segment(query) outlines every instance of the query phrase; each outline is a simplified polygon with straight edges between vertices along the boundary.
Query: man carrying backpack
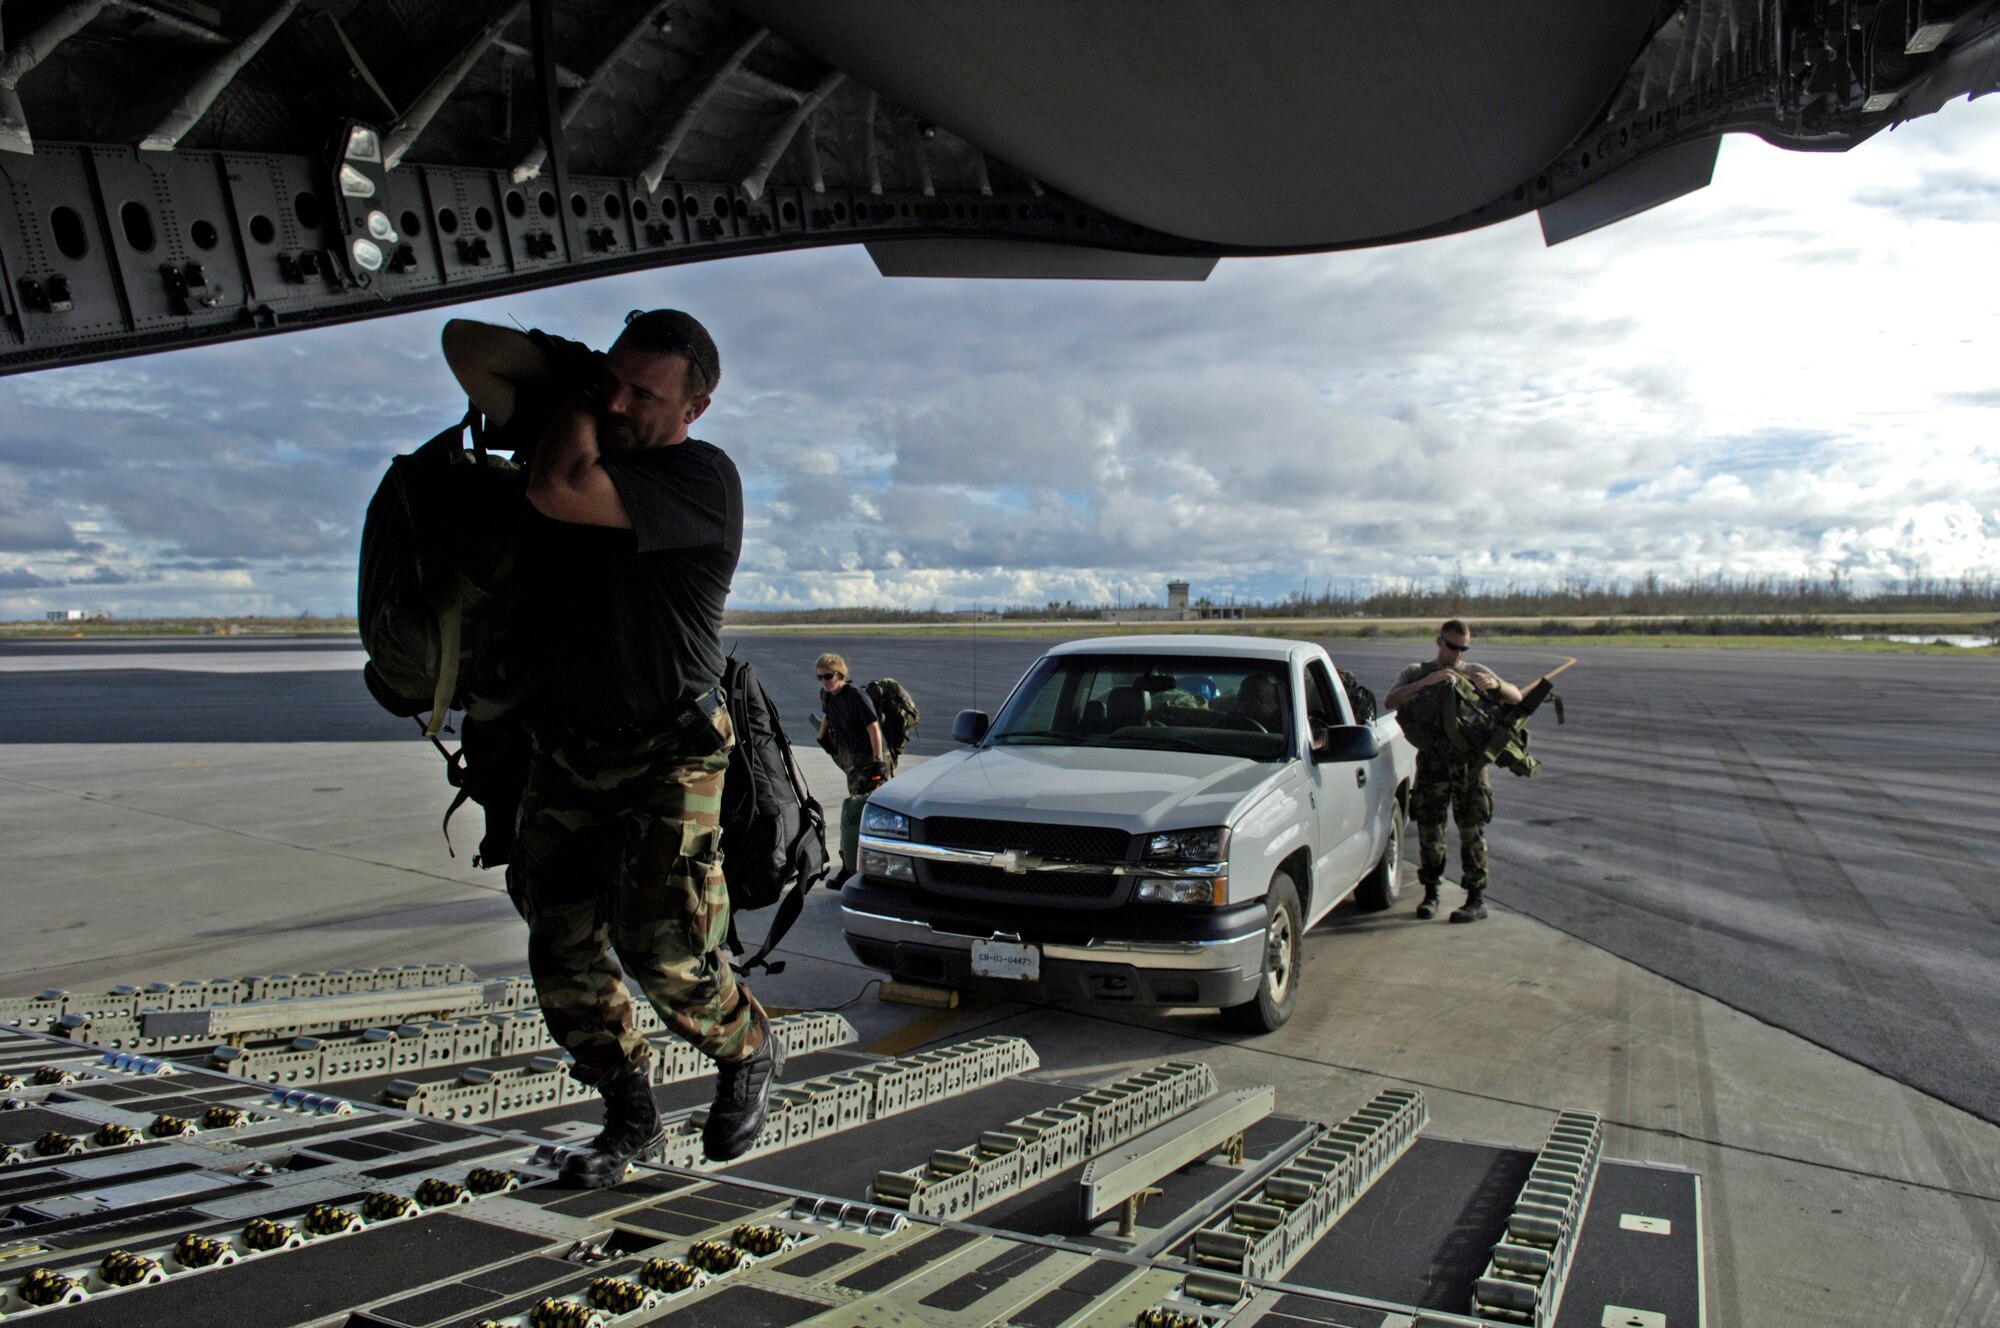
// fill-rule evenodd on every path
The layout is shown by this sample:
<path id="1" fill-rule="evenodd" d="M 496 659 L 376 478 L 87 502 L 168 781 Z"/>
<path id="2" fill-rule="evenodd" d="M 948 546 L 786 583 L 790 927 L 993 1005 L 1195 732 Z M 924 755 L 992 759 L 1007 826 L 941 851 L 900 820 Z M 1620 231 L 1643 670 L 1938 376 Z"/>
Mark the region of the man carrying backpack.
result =
<path id="1" fill-rule="evenodd" d="M 1473 923 L 1488 916 L 1482 900 L 1487 886 L 1487 854 L 1484 831 L 1492 816 L 1493 801 L 1486 760 L 1456 760 L 1448 751 L 1420 747 L 1411 811 L 1418 826 L 1420 854 L 1419 880 L 1424 892 L 1415 914 L 1421 920 L 1433 919 L 1439 907 L 1439 893 L 1447 856 L 1447 816 L 1456 820 L 1460 841 L 1461 883 L 1467 893 L 1464 905 L 1449 916 L 1453 923 Z M 1438 630 L 1436 658 L 1407 665 L 1383 700 L 1384 709 L 1398 709 L 1420 693 L 1462 677 L 1479 690 L 1512 704 L 1522 701 L 1521 689 L 1501 679 L 1491 668 L 1464 659 L 1471 646 L 1471 631 L 1461 619 L 1450 619 Z"/>
<path id="2" fill-rule="evenodd" d="M 878 710 L 864 687 L 850 686 L 847 664 L 841 655 L 827 652 L 817 659 L 814 672 L 824 697 L 825 711 L 818 721 L 818 736 L 848 776 L 848 796 L 843 803 L 840 829 L 841 879 L 857 871 L 860 816 L 868 796 L 893 774 L 894 755 L 887 747 Z"/>
<path id="3" fill-rule="evenodd" d="M 730 914 L 720 852 L 721 788 L 734 734 L 717 684 L 726 663 L 719 636 L 723 606 L 742 547 L 743 501 L 738 469 L 720 449 L 687 436 L 719 380 L 719 356 L 705 328 L 681 311 L 634 312 L 607 355 L 537 332 L 453 319 L 443 330 L 444 357 L 475 404 L 527 460 L 529 500 L 538 513 L 529 543 L 546 686 L 526 718 L 533 751 L 508 871 L 509 895 L 529 925 L 529 963 L 550 1032 L 574 1059 L 572 1073 L 606 1099 L 603 1131 L 565 1160 L 564 1175 L 587 1187 L 610 1185 L 665 1137 L 651 1090 L 650 1045 L 635 1030 L 624 972 L 631 972 L 668 1027 L 718 1062 L 718 1089 L 703 1132 L 709 1159 L 738 1158 L 756 1140 L 785 1051 L 757 1000 L 734 976 L 725 949 Z"/>

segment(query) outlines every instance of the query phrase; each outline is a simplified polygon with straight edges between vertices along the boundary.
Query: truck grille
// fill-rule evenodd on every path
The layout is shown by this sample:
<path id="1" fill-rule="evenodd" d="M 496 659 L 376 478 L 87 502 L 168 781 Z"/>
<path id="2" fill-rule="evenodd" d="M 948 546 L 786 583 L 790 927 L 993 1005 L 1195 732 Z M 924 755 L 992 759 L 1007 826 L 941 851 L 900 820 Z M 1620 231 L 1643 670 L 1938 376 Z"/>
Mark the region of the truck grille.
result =
<path id="1" fill-rule="evenodd" d="M 1032 871 L 1022 874 L 1011 874 L 1000 869 L 958 863 L 926 862 L 923 867 L 927 885 L 947 893 L 969 891 L 1020 896 L 1100 900 L 1110 898 L 1117 889 L 1118 878 L 1111 875 Z"/>
<path id="2" fill-rule="evenodd" d="M 935 845 L 984 851 L 1025 850 L 1047 858 L 1117 862 L 1127 861 L 1130 837 L 1125 831 L 1107 828 L 953 817 L 933 817 L 922 821 L 922 838 Z"/>

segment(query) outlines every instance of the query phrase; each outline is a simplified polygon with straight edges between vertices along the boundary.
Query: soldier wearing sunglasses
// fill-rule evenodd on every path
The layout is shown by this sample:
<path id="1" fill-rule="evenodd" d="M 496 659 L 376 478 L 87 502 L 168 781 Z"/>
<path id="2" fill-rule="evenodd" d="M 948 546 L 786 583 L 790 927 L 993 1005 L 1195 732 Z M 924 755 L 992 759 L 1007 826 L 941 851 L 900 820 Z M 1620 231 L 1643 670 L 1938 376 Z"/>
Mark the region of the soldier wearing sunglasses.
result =
<path id="1" fill-rule="evenodd" d="M 1415 916 L 1426 921 L 1436 915 L 1448 847 L 1446 817 L 1456 820 L 1460 841 L 1461 883 L 1467 893 L 1464 905 L 1449 916 L 1453 923 L 1471 923 L 1487 917 L 1483 899 L 1489 878 L 1485 828 L 1492 818 L 1493 801 L 1486 763 L 1454 761 L 1447 754 L 1420 751 L 1411 811 L 1417 823 L 1420 852 L 1419 881 L 1424 891 Z M 1384 709 L 1396 709 L 1429 687 L 1447 685 L 1460 676 L 1497 700 L 1514 704 L 1522 699 L 1521 689 L 1501 679 L 1492 669 L 1465 658 L 1472 647 L 1472 634 L 1463 620 L 1451 619 L 1442 624 L 1436 637 L 1437 653 L 1432 660 L 1415 662 L 1404 669 L 1384 699 Z"/>
<path id="2" fill-rule="evenodd" d="M 825 713 L 818 721 L 818 737 L 848 777 L 848 796 L 843 804 L 840 829 L 841 880 L 858 869 L 858 843 L 861 812 L 869 794 L 891 776 L 893 758 L 887 753 L 878 714 L 865 688 L 849 684 L 847 663 L 841 655 L 826 652 L 816 660 L 816 677 L 824 696 Z"/>

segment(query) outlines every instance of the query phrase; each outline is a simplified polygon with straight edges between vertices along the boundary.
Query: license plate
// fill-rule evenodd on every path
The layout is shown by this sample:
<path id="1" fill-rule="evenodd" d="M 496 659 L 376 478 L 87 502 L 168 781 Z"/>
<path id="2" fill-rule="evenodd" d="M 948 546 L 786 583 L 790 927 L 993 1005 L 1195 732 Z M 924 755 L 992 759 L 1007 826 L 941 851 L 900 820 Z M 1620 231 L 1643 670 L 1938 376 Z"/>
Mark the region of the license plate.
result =
<path id="1" fill-rule="evenodd" d="M 990 940 L 974 940 L 971 947 L 970 962 L 972 973 L 978 976 L 1027 981 L 1039 981 L 1040 952 L 1037 946 Z"/>

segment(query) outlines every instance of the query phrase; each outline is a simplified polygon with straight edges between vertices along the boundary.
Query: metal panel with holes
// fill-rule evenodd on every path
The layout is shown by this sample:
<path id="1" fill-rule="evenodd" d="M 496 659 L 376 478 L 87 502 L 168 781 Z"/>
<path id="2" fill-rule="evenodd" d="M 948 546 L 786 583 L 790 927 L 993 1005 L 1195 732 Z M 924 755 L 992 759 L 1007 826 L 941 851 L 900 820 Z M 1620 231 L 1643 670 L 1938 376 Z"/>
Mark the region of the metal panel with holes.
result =
<path id="1" fill-rule="evenodd" d="M 110 247 L 83 149 L 65 146 L 41 146 L 35 161 L 31 187 L 27 172 L 10 172 L 6 179 L 7 206 L 0 210 L 0 250 L 5 256 L 22 339 L 27 345 L 72 343 L 121 334 L 127 330 Z"/>
<path id="2" fill-rule="evenodd" d="M 513 270 L 519 272 L 562 266 L 571 260 L 566 248 L 561 210 L 563 206 L 552 179 L 540 178 L 512 187 L 506 192 L 501 219 L 512 260 Z"/>
<path id="3" fill-rule="evenodd" d="M 733 196 L 734 191 L 718 186 L 691 186 L 683 189 L 683 209 L 692 221 L 696 239 L 719 240 L 739 238 L 744 232 L 742 222 L 750 210 L 747 201 Z"/>
<path id="4" fill-rule="evenodd" d="M 385 294 L 396 295 L 436 288 L 444 284 L 435 229 L 432 222 L 423 173 L 409 170 L 389 173 L 383 206 L 397 230 L 398 238 L 384 271 L 376 277 Z"/>
<path id="5" fill-rule="evenodd" d="M 323 168 L 305 156 L 229 153 L 222 158 L 233 223 L 242 245 L 252 310 L 278 313 L 291 306 L 314 302 L 341 291 L 346 281 L 336 252 L 340 244 L 328 198 L 333 184 Z"/>
<path id="6" fill-rule="evenodd" d="M 88 160 L 96 178 L 131 329 L 143 332 L 190 323 L 228 323 L 239 317 L 245 298 L 241 259 L 228 223 L 227 202 L 212 156 L 173 157 L 91 148 Z M 301 190 L 308 215 L 319 216 L 325 191 Z"/>
<path id="7" fill-rule="evenodd" d="M 686 229 L 670 187 L 646 192 L 634 185 L 630 187 L 627 196 L 627 214 L 630 221 L 635 249 L 640 252 L 668 250 L 685 243 Z"/>
<path id="8" fill-rule="evenodd" d="M 489 279 L 512 270 L 521 249 L 512 240 L 512 227 L 503 221 L 508 203 L 496 189 L 496 178 L 491 172 L 446 168 L 424 168 L 423 175 L 429 205 L 428 228 L 446 283 Z"/>
<path id="9" fill-rule="evenodd" d="M 615 178 L 572 176 L 568 178 L 568 196 L 564 205 L 568 209 L 579 248 L 579 258 L 584 261 L 627 255 L 634 250 L 623 184 Z"/>

